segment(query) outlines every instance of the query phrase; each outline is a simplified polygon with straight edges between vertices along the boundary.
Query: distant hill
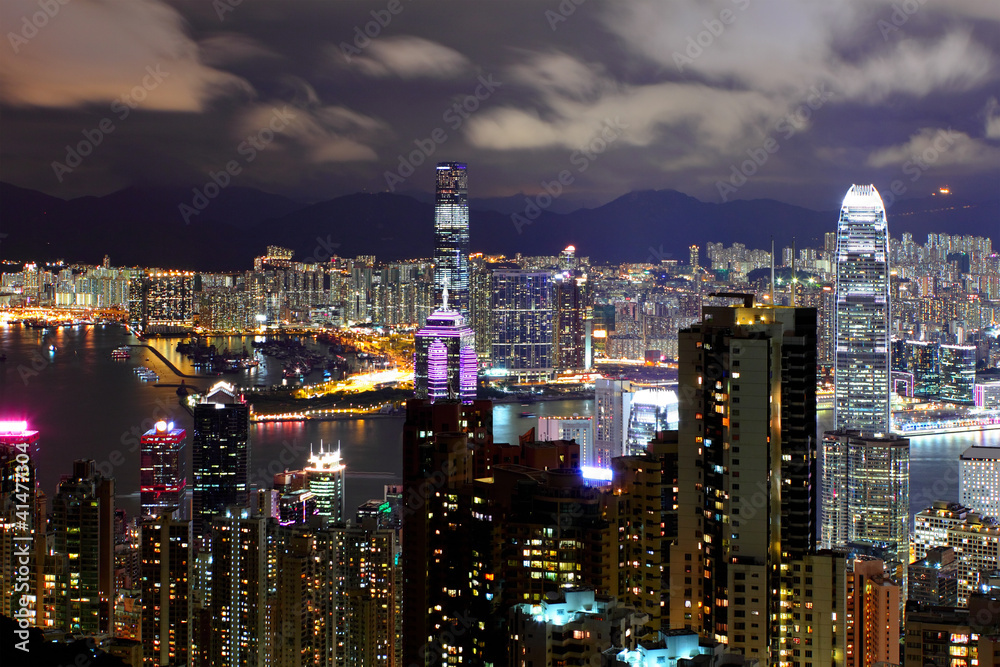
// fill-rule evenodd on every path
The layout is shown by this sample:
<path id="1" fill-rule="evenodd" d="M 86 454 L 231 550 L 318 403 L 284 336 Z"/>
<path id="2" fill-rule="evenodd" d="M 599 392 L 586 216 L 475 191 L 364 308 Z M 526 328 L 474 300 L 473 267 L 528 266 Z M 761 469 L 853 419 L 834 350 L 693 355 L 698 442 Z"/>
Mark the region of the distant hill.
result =
<path id="1" fill-rule="evenodd" d="M 250 188 L 231 187 L 221 190 L 214 199 L 197 200 L 191 188 L 130 187 L 104 196 L 65 200 L 0 182 L 0 235 L 0 258 L 73 261 L 97 264 L 107 252 L 115 265 L 139 265 L 214 270 L 247 269 L 268 243 L 292 247 L 298 259 L 373 254 L 383 261 L 433 255 L 433 206 L 427 198 L 385 193 L 348 195 L 310 205 Z M 556 254 L 570 243 L 595 262 L 650 261 L 672 258 L 687 261 L 689 246 L 708 242 L 743 243 L 749 247 L 767 248 L 772 235 L 779 246 L 789 245 L 794 237 L 799 247 L 821 245 L 824 232 L 835 230 L 838 211 L 816 211 L 772 200 L 738 200 L 725 203 L 707 203 L 671 189 L 631 192 L 601 206 L 557 214 L 544 198 L 503 198 L 473 201 L 469 216 L 472 251 L 509 254 Z M 991 235 L 1000 243 L 1000 201 L 972 202 L 949 198 L 930 197 L 896 202 L 888 213 L 891 235 L 909 232 L 922 244 L 928 233 Z"/>

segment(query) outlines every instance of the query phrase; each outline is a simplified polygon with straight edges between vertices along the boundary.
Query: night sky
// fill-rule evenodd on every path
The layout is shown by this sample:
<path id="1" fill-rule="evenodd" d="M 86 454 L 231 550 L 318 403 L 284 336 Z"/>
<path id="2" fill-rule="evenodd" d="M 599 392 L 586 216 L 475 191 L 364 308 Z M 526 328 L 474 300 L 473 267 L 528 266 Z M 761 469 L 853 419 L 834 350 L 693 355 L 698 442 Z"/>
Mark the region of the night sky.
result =
<path id="1" fill-rule="evenodd" d="M 483 198 L 536 192 L 568 170 L 564 200 L 592 206 L 637 189 L 676 189 L 706 201 L 768 197 L 817 209 L 834 209 L 851 183 L 906 183 L 908 196 L 923 196 L 945 184 L 967 197 L 988 198 L 1000 182 L 1000 3 L 996 0 L 796 0 L 483 1 L 383 0 L 379 2 L 243 0 L 3 0 L 0 4 L 0 180 L 66 198 L 104 194 L 134 183 L 195 186 L 230 166 L 232 182 L 311 202 L 360 191 L 430 191 L 436 161 L 461 160 L 470 164 L 470 195 Z"/>

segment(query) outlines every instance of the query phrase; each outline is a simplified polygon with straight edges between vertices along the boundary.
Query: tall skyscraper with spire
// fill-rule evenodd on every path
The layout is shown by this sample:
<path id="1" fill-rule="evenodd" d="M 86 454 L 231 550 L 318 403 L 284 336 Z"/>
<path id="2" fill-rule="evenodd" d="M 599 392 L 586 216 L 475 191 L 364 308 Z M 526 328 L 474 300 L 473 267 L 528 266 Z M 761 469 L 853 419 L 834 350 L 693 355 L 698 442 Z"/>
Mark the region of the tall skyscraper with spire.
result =
<path id="1" fill-rule="evenodd" d="M 891 548 L 884 564 L 902 586 L 905 601 L 909 555 L 909 440 L 891 434 L 890 383 L 891 365 L 888 231 L 885 211 L 881 198 L 873 185 L 853 185 L 844 198 L 836 235 L 835 431 L 824 433 L 822 455 L 823 466 L 821 544 L 825 548 L 836 548 L 852 543 L 877 543 Z"/>
<path id="2" fill-rule="evenodd" d="M 890 317 L 888 236 L 885 210 L 881 198 L 873 185 L 853 185 L 844 198 L 837 230 L 835 393 L 835 422 L 837 430 L 856 430 L 866 433 L 888 433 L 890 429 Z"/>
<path id="3" fill-rule="evenodd" d="M 469 312 L 469 221 L 467 175 L 467 164 L 458 162 L 442 162 L 437 165 L 436 175 L 434 276 L 435 280 L 435 308 L 441 308 L 444 303 L 444 290 L 448 289 L 453 309 L 467 317 Z"/>

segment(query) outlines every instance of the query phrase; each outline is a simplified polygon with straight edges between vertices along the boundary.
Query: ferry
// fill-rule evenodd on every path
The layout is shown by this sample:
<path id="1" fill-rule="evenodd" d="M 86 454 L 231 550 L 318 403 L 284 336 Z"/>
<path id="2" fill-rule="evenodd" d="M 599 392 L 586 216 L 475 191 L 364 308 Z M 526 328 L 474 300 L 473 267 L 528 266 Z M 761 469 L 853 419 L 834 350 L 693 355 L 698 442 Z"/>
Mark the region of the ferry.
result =
<path id="1" fill-rule="evenodd" d="M 524 418 L 532 418 L 536 416 L 536 414 L 531 412 L 523 411 L 519 413 L 519 417 Z"/>
<path id="2" fill-rule="evenodd" d="M 130 348 L 127 346 L 121 346 L 112 351 L 111 355 L 112 359 L 121 360 L 129 359 L 131 355 Z"/>

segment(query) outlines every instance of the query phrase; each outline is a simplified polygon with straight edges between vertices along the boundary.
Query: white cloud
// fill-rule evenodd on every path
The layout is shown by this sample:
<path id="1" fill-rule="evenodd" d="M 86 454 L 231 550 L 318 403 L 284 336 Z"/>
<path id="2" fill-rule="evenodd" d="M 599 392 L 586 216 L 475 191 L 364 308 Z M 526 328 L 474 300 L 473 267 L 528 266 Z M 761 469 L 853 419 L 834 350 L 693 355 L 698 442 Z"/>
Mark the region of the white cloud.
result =
<path id="1" fill-rule="evenodd" d="M 256 134 L 268 127 L 277 110 L 291 116 L 291 120 L 281 132 L 276 134 L 275 149 L 291 144 L 290 149 L 300 154 L 310 163 L 336 163 L 377 160 L 376 152 L 367 144 L 376 140 L 377 133 L 387 131 L 385 124 L 376 119 L 368 117 L 343 107 L 333 106 L 322 107 L 317 105 L 304 107 L 288 105 L 282 102 L 276 101 L 271 104 L 259 104 L 244 112 L 238 124 L 238 138 Z"/>
<path id="2" fill-rule="evenodd" d="M 918 164 L 925 168 L 949 166 L 953 167 L 974 168 L 982 166 L 994 166 L 1000 162 L 1000 148 L 992 146 L 963 132 L 956 131 L 949 128 L 923 128 L 904 143 L 875 150 L 868 156 L 867 165 L 877 168 L 900 165 L 910 162 Z"/>
<path id="3" fill-rule="evenodd" d="M 996 97 L 991 97 L 988 101 L 984 112 L 985 116 L 985 137 L 992 139 L 1000 139 L 1000 104 Z"/>
<path id="4" fill-rule="evenodd" d="M 28 38 L 0 49 L 0 100 L 13 105 L 52 107 L 72 107 L 88 104 L 109 104 L 143 83 L 150 67 L 163 73 L 154 90 L 148 90 L 141 104 L 145 110 L 201 111 L 212 98 L 234 94 L 249 96 L 253 92 L 245 80 L 206 65 L 195 42 L 186 33 L 183 19 L 174 9 L 156 0 L 74 0 L 65 4 L 54 3 L 58 11 L 44 21 L 39 19 L 36 33 L 24 28 L 24 18 L 42 13 L 39 4 L 31 0 L 3 0 L 0 4 L 0 24 L 8 31 Z"/>
<path id="5" fill-rule="evenodd" d="M 471 62 L 464 56 L 455 50 L 432 41 L 412 36 L 386 37 L 374 40 L 363 55 L 352 58 L 350 65 L 373 77 L 397 77 L 405 79 L 425 78 L 446 79 L 460 75 L 471 67 Z"/>

